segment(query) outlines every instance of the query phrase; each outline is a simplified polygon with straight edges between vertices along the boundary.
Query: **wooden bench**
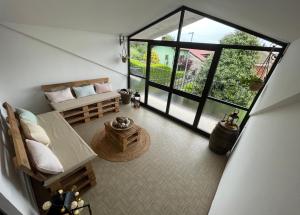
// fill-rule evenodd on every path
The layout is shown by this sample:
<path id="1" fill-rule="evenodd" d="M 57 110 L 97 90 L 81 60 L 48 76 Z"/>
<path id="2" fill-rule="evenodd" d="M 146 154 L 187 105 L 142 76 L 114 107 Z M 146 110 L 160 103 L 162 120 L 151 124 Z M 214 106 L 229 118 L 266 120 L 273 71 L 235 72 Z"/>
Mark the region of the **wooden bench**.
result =
<path id="1" fill-rule="evenodd" d="M 58 179 L 53 180 L 50 184 L 45 185 L 46 181 L 55 176 L 51 175 L 44 174 L 38 171 L 33 164 L 30 154 L 29 154 L 25 143 L 25 139 L 20 124 L 18 117 L 11 105 L 4 103 L 3 106 L 7 112 L 7 122 L 9 126 L 9 130 L 8 133 L 11 137 L 15 152 L 15 156 L 13 159 L 14 164 L 17 169 L 22 171 L 26 174 L 31 177 L 32 184 L 38 206 L 40 207 L 43 202 L 44 201 L 49 199 L 50 195 L 57 191 L 59 189 L 70 189 L 74 184 L 81 193 L 85 191 L 96 184 L 96 180 L 94 172 L 90 160 L 83 163 L 75 169 L 68 172 L 64 175 Z M 72 129 L 68 123 L 60 115 L 60 118 L 66 126 L 68 126 Z M 85 143 L 82 147 L 88 147 Z M 78 136 L 77 135 L 74 130 L 74 135 Z M 54 114 L 56 112 L 49 112 Z"/>
<path id="2" fill-rule="evenodd" d="M 98 94 L 66 101 L 58 103 L 49 103 L 53 110 L 59 111 L 69 124 L 73 124 L 89 122 L 90 120 L 102 117 L 104 113 L 113 112 L 119 112 L 119 105 L 120 95 L 116 92 L 107 92 L 109 93 Z M 110 79 L 106 77 L 104 78 L 95 79 L 87 80 L 83 80 L 64 83 L 45 85 L 41 87 L 44 92 L 54 91 L 70 87 L 75 98 L 75 94 L 71 88 L 80 86 L 93 84 L 98 83 L 108 83 Z"/>

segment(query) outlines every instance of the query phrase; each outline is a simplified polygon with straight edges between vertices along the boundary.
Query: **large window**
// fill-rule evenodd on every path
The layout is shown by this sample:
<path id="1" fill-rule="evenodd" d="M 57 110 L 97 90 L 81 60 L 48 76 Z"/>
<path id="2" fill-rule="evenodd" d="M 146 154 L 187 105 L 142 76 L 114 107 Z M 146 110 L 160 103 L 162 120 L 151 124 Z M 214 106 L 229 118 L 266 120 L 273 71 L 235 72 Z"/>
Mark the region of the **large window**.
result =
<path id="1" fill-rule="evenodd" d="M 173 88 L 188 93 L 196 95 L 201 96 L 204 88 L 204 84 L 206 81 L 207 74 L 211 64 L 211 60 L 214 54 L 214 51 L 205 50 L 197 49 L 181 48 L 179 54 L 177 65 L 175 80 Z"/>
<path id="2" fill-rule="evenodd" d="M 223 119 L 224 115 L 237 110 L 239 111 L 239 119 L 238 124 L 243 128 L 251 110 L 262 89 L 251 87 L 251 83 L 266 83 L 279 60 L 282 56 L 287 44 L 239 26 L 183 6 L 135 33 L 129 36 L 129 49 L 130 56 L 129 63 L 130 87 L 136 91 L 141 92 L 144 105 L 179 122 L 184 125 L 209 136 L 217 122 Z"/>
<path id="3" fill-rule="evenodd" d="M 130 69 L 130 74 L 138 76 L 145 77 L 146 75 L 146 69 L 147 51 L 147 43 L 143 42 L 130 42 L 130 57 L 129 61 Z"/>
<path id="4" fill-rule="evenodd" d="M 168 40 L 172 41 L 177 40 L 178 30 L 181 12 L 178 12 L 168 17 L 155 25 L 153 25 L 150 27 L 138 33 L 131 37 L 133 39 L 138 39 L 157 40 Z M 172 31 L 172 35 L 168 34 Z"/>
<path id="5" fill-rule="evenodd" d="M 149 80 L 152 82 L 167 86 L 170 86 L 170 84 L 172 72 L 174 61 L 175 52 L 175 48 L 164 46 L 153 46 L 151 49 L 150 68 L 150 70 L 149 75 L 150 73 Z"/>

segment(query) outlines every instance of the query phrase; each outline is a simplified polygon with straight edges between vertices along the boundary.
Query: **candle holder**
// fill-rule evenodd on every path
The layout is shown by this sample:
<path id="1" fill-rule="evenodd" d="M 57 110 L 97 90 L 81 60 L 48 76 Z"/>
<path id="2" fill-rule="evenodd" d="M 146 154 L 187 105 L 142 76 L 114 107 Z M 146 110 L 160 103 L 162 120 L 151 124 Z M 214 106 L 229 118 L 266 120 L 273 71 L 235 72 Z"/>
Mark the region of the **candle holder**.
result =
<path id="1" fill-rule="evenodd" d="M 76 186 L 75 186 L 70 190 L 72 191 L 65 191 L 61 189 L 56 192 L 51 198 L 49 201 L 44 202 L 42 208 L 46 213 L 48 215 L 80 215 L 80 214 L 86 207 L 88 210 L 90 215 L 92 215 L 92 212 L 89 204 L 85 204 L 84 200 L 80 198 L 80 194 L 77 190 Z"/>

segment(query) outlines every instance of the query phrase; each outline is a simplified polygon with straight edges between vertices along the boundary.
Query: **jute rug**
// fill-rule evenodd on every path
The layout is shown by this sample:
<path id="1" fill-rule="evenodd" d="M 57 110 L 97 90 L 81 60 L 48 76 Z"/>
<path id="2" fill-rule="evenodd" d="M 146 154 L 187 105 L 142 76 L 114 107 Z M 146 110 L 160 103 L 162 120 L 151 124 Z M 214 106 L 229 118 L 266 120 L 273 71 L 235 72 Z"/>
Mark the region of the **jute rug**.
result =
<path id="1" fill-rule="evenodd" d="M 137 158 L 143 154 L 149 149 L 150 143 L 150 137 L 148 133 L 145 129 L 142 128 L 141 133 L 140 141 L 138 143 L 128 146 L 128 147 L 125 152 L 121 152 L 117 145 L 113 143 L 111 139 L 106 137 L 104 129 L 95 134 L 95 135 L 92 140 L 91 145 L 92 149 L 98 154 L 98 156 L 108 161 L 121 162 L 129 161 Z"/>

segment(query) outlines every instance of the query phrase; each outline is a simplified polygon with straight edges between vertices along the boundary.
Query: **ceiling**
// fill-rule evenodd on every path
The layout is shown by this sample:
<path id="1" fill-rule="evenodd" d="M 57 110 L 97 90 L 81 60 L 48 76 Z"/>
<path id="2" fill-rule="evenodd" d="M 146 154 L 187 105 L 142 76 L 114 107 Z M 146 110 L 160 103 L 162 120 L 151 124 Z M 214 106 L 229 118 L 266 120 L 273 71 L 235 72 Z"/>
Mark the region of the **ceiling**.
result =
<path id="1" fill-rule="evenodd" d="M 162 36 L 176 30 L 178 30 L 181 11 L 180 11 L 175 14 L 154 25 L 135 35 L 131 38 L 138 39 L 155 39 L 160 36 Z M 185 13 L 182 25 L 183 27 L 189 24 L 197 21 L 203 18 L 203 17 L 197 14 L 191 13 Z"/>
<path id="2" fill-rule="evenodd" d="M 299 11 L 300 7 L 300 1 L 294 0 L 263 0 L 222 0 L 150 0 L 83 0 L 0 0 L 0 22 L 12 22 L 24 24 L 40 25 L 98 32 L 112 34 L 129 34 L 141 28 L 155 20 L 183 5 L 187 6 L 226 20 L 274 38 L 288 42 L 292 42 L 300 37 L 300 15 Z"/>

